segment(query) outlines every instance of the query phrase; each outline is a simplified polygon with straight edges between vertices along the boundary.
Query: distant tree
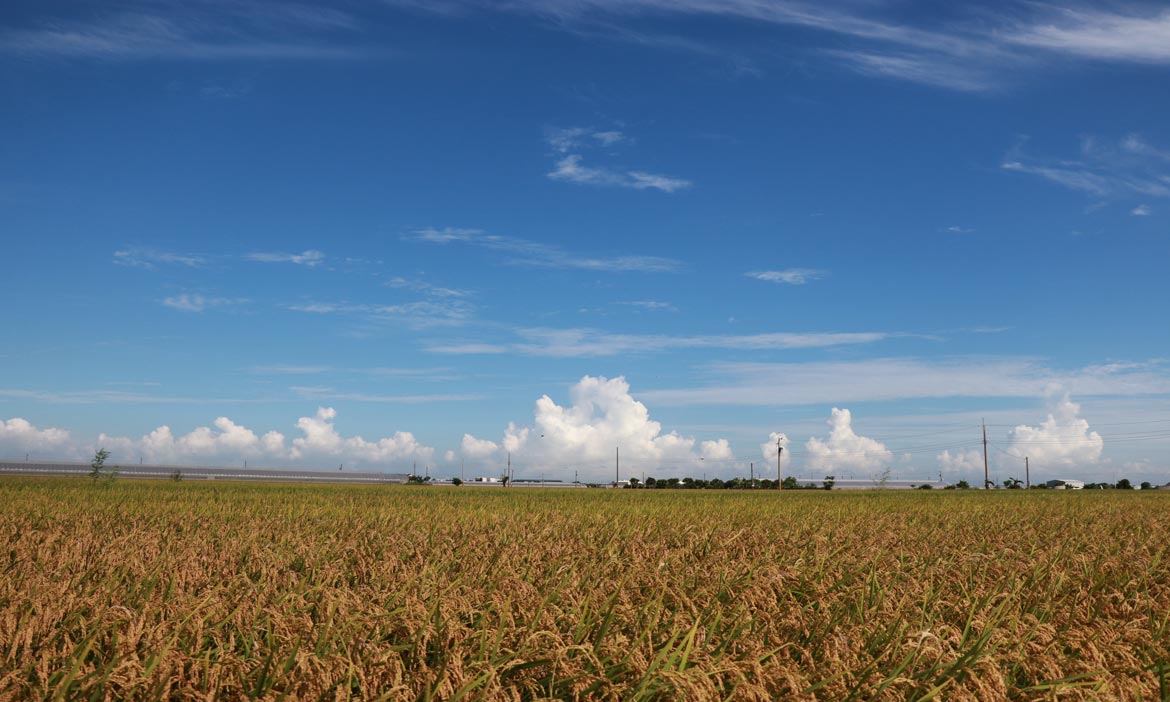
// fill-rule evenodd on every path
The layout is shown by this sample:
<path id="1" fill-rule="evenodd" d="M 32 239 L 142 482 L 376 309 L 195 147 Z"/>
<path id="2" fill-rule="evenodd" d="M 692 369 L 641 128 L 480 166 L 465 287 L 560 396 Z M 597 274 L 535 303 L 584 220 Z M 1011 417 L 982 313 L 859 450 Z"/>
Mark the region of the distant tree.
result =
<path id="1" fill-rule="evenodd" d="M 170 479 L 175 482 L 182 482 L 183 476 L 181 470 L 177 469 L 171 473 Z"/>
<path id="2" fill-rule="evenodd" d="M 792 490 L 799 489 L 799 485 L 797 480 L 795 476 L 786 476 L 781 482 L 781 488 L 785 490 Z"/>
<path id="3" fill-rule="evenodd" d="M 640 487 L 640 483 L 639 479 L 635 477 L 631 477 L 628 482 L 627 487 L 631 489 L 637 489 Z"/>
<path id="4" fill-rule="evenodd" d="M 1023 481 L 1017 478 L 1011 477 L 1005 479 L 1003 483 L 1007 489 L 1021 489 L 1023 486 Z"/>
<path id="5" fill-rule="evenodd" d="M 463 481 L 459 478 L 457 477 L 452 479 L 452 484 L 457 487 L 462 485 Z"/>
<path id="6" fill-rule="evenodd" d="M 955 488 L 961 490 L 965 490 L 970 489 L 970 484 L 965 480 L 960 480 L 955 484 Z"/>
<path id="7" fill-rule="evenodd" d="M 92 479 L 96 480 L 104 475 L 104 465 L 110 454 L 105 448 L 99 448 L 90 462 L 91 470 L 88 475 Z"/>
<path id="8" fill-rule="evenodd" d="M 831 490 L 835 483 L 835 476 L 831 475 L 827 475 L 823 483 L 823 490 Z"/>
<path id="9" fill-rule="evenodd" d="M 1146 490 L 1153 489 L 1154 486 L 1149 482 L 1147 481 L 1143 481 L 1140 486 L 1142 490 Z"/>
<path id="10" fill-rule="evenodd" d="M 1116 484 L 1115 488 L 1121 490 L 1132 490 L 1133 488 L 1132 484 L 1129 479 L 1125 478 L 1121 478 Z"/>
<path id="11" fill-rule="evenodd" d="M 507 487 L 510 481 L 510 477 L 505 475 L 506 476 L 502 476 L 500 481 L 504 487 Z"/>
<path id="12" fill-rule="evenodd" d="M 891 470 L 889 466 L 886 466 L 883 470 L 877 477 L 874 482 L 879 489 L 887 489 L 889 481 L 891 477 Z"/>
<path id="13" fill-rule="evenodd" d="M 712 489 L 724 489 L 725 485 L 724 481 L 718 478 L 713 478 L 708 482 L 708 487 Z"/>
<path id="14" fill-rule="evenodd" d="M 929 490 L 933 489 L 933 485 L 929 483 L 924 483 L 920 485 L 915 489 L 922 490 Z"/>
<path id="15" fill-rule="evenodd" d="M 657 487 L 657 480 L 652 476 L 646 478 L 645 485 L 648 488 L 652 489 Z"/>

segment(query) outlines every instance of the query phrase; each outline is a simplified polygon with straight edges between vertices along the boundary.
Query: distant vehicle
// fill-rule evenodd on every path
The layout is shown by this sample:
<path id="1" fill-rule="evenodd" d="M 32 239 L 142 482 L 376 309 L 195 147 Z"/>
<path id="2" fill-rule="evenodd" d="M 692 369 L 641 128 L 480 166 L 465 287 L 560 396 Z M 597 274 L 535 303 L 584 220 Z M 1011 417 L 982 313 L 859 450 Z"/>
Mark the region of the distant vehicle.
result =
<path id="1" fill-rule="evenodd" d="M 1083 481 L 1075 480 L 1066 480 L 1054 479 L 1046 482 L 1046 487 L 1050 489 L 1084 490 L 1085 485 Z"/>

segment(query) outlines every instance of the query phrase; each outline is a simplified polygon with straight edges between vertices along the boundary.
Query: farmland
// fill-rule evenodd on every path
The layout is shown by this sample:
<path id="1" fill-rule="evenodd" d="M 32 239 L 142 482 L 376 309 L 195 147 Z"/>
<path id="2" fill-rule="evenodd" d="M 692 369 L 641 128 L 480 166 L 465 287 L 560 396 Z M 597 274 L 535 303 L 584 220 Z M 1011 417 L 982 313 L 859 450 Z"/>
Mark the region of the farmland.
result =
<path id="1" fill-rule="evenodd" d="M 188 483 L 10 478 L 0 483 L 0 700 L 35 699 L 686 700 L 1090 700 L 1166 700 L 1164 673 L 1170 666 L 1170 516 L 1164 492 L 829 493 L 495 490 L 414 487 Z"/>

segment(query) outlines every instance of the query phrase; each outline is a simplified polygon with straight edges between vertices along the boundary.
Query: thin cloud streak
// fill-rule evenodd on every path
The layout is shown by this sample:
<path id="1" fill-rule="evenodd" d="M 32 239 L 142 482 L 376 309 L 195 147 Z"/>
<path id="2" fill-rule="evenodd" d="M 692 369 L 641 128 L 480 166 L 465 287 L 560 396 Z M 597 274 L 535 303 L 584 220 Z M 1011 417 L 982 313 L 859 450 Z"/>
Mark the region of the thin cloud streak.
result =
<path id="1" fill-rule="evenodd" d="M 443 245 L 459 243 L 509 255 L 506 263 L 539 267 L 614 272 L 675 272 L 683 269 L 683 263 L 677 260 L 658 256 L 628 256 L 596 257 L 570 252 L 552 245 L 514 237 L 490 234 L 477 229 L 451 228 L 427 228 L 418 230 L 407 236 L 407 240 Z"/>
<path id="2" fill-rule="evenodd" d="M 719 379 L 704 387 L 649 390 L 638 395 L 654 403 L 677 406 L 775 406 L 894 401 L 907 399 L 977 397 L 1041 397 L 1058 388 L 1078 396 L 1170 394 L 1170 368 L 1160 362 L 1086 367 L 1069 371 L 1056 370 L 1033 358 L 955 358 L 933 361 L 911 358 L 886 358 L 861 361 L 792 363 L 718 363 L 708 366 L 709 375 Z"/>
<path id="3" fill-rule="evenodd" d="M 508 343 L 492 343 L 478 342 L 434 344 L 425 349 L 431 352 L 456 355 L 499 354 L 510 353 L 532 356 L 567 357 L 597 357 L 624 354 L 655 353 L 686 349 L 778 350 L 803 349 L 874 343 L 898 335 L 878 332 L 844 333 L 770 333 L 750 335 L 705 335 L 683 336 L 629 334 L 616 334 L 587 328 L 554 329 L 548 328 L 520 328 L 513 331 L 522 340 Z"/>

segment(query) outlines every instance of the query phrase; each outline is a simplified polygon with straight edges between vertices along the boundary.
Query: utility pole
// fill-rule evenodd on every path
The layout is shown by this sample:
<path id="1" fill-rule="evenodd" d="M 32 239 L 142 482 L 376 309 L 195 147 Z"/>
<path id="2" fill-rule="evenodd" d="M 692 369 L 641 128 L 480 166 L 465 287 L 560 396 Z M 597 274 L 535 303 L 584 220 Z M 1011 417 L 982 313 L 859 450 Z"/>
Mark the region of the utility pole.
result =
<path id="1" fill-rule="evenodd" d="M 461 482 L 465 482 L 465 468 L 464 461 L 465 460 L 461 459 L 461 477 L 460 475 Z"/>
<path id="2" fill-rule="evenodd" d="M 511 488 L 512 484 L 512 472 L 510 456 L 510 450 L 507 456 L 507 466 L 506 471 L 507 481 L 506 486 Z"/>
<path id="3" fill-rule="evenodd" d="M 777 491 L 782 491 L 782 486 L 781 459 L 783 448 L 781 444 L 782 436 L 777 441 Z"/>
<path id="4" fill-rule="evenodd" d="M 1031 486 L 1030 481 L 1030 472 L 1029 457 L 1025 455 L 1026 480 L 1026 488 L 1030 489 Z"/>
<path id="5" fill-rule="evenodd" d="M 755 486 L 754 479 L 754 461 L 750 465 L 750 486 L 753 490 Z"/>
<path id="6" fill-rule="evenodd" d="M 620 447 L 615 447 L 615 489 L 620 481 Z"/>
<path id="7" fill-rule="evenodd" d="M 985 419 L 982 424 L 983 436 L 983 453 L 985 473 L 984 490 L 990 489 L 990 485 L 988 465 L 988 456 L 987 445 L 988 447 Z"/>

